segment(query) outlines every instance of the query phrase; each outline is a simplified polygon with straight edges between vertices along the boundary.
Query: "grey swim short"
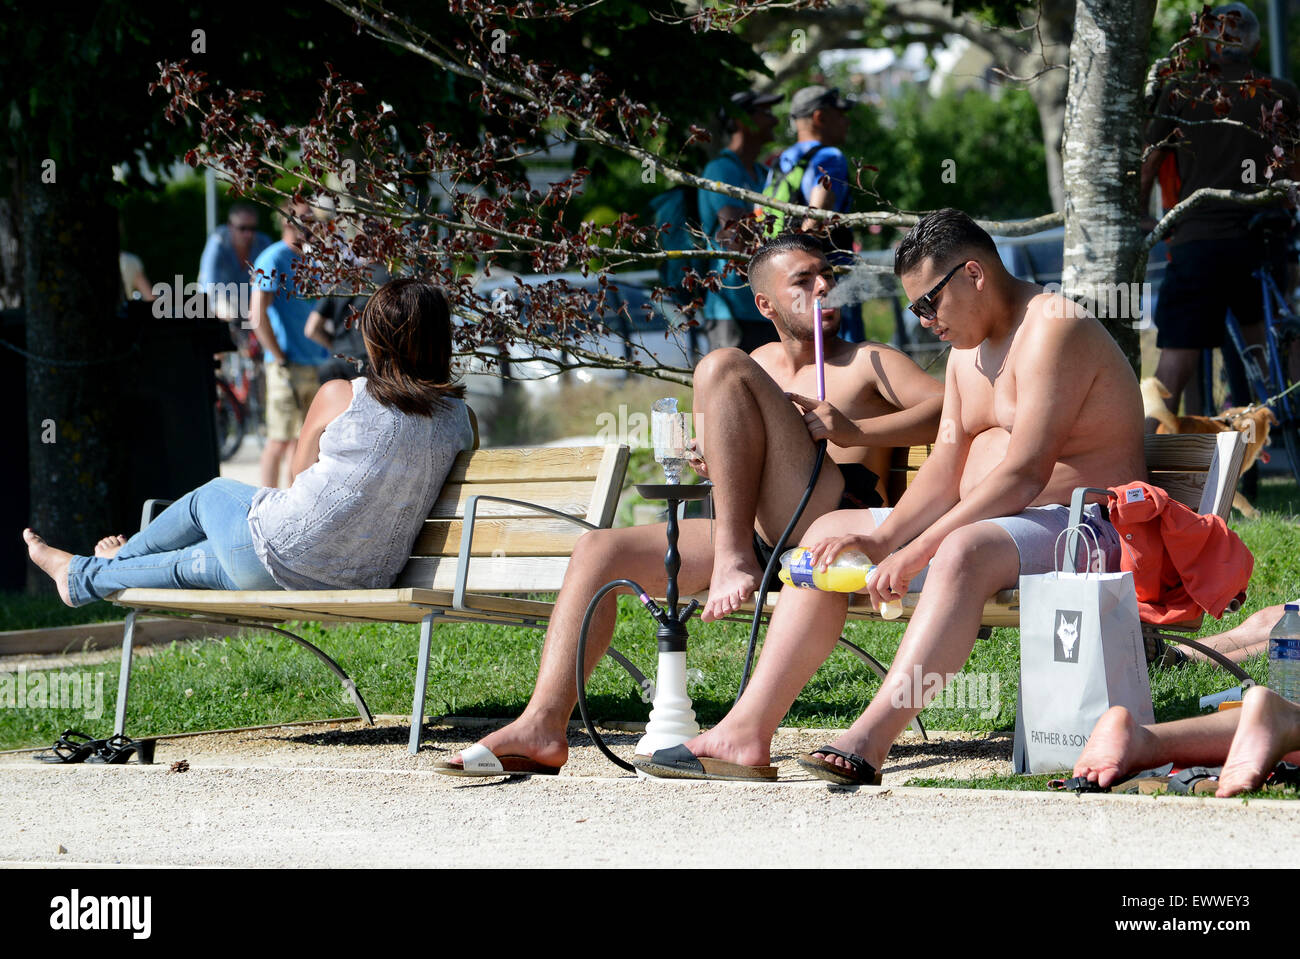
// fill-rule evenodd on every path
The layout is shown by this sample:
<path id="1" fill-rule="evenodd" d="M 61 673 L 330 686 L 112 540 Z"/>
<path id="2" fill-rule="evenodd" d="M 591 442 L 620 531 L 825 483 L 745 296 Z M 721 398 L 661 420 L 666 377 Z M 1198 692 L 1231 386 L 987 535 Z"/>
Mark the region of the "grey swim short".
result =
<path id="1" fill-rule="evenodd" d="M 1020 558 L 1020 575 L 1034 575 L 1068 568 L 1064 560 L 1067 537 L 1059 536 L 1068 526 L 1069 508 L 1061 504 L 1042 507 L 1031 507 L 1016 515 L 979 521 L 994 524 L 1006 530 L 1018 549 Z M 1086 504 L 1084 512 L 1084 522 L 1095 534 L 1108 572 L 1119 572 L 1122 549 L 1119 534 L 1108 520 L 1099 504 Z M 1082 572 L 1092 547 L 1091 537 L 1085 532 L 1079 538 L 1075 569 Z M 878 527 L 889 515 L 893 508 L 872 508 L 871 513 Z M 921 591 L 929 566 L 911 582 L 909 589 L 914 592 Z"/>

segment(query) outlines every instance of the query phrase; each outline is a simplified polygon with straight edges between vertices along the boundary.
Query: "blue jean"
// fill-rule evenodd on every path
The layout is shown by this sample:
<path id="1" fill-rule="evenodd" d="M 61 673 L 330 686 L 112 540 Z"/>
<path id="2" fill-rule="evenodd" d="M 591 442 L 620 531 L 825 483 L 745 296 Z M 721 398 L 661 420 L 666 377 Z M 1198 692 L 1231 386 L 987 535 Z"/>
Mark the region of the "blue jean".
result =
<path id="1" fill-rule="evenodd" d="M 68 589 L 74 606 L 84 605 L 123 588 L 146 588 L 254 590 L 280 588 L 255 553 L 247 517 L 257 487 L 220 477 L 191 492 L 169 506 L 143 530 L 131 537 L 113 559 L 75 556 L 69 566 Z"/>

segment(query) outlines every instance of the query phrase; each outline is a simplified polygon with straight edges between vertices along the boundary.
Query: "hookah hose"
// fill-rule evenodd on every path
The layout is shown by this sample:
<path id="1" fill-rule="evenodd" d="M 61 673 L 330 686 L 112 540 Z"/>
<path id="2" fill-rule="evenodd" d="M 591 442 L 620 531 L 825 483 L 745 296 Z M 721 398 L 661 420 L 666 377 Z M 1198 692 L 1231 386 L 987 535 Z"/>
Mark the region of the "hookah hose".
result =
<path id="1" fill-rule="evenodd" d="M 823 439 L 817 442 L 817 455 L 805 491 L 787 526 L 774 545 L 762 579 L 756 601 L 755 608 L 742 676 L 735 701 L 738 702 L 748 683 L 755 653 L 758 633 L 768 591 L 775 576 L 787 541 L 801 517 L 815 488 L 826 453 L 827 440 Z"/>
<path id="2" fill-rule="evenodd" d="M 576 660 L 576 678 L 578 705 L 585 728 L 600 751 L 614 764 L 628 771 L 635 772 L 635 767 L 613 753 L 608 747 L 593 723 L 585 693 L 585 658 L 587 637 L 591 621 L 600 602 L 611 591 L 620 587 L 626 587 L 635 591 L 638 599 L 657 622 L 662 624 L 670 618 L 669 613 L 652 600 L 640 585 L 630 579 L 619 579 L 607 583 L 598 590 L 587 607 L 579 633 Z M 685 623 L 699 605 L 698 600 L 692 599 L 679 616 L 679 622 Z M 648 691 L 646 686 L 642 692 Z"/>

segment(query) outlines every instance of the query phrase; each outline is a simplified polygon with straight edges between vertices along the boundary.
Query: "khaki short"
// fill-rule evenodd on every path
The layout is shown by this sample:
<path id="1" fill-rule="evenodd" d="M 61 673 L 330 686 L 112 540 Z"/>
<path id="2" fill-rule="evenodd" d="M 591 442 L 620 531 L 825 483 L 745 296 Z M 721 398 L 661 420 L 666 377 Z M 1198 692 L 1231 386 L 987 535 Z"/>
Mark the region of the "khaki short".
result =
<path id="1" fill-rule="evenodd" d="M 286 367 L 279 364 L 269 364 L 266 368 L 266 404 L 267 438 L 272 441 L 287 441 L 296 440 L 303 426 L 305 415 L 320 385 L 316 366 L 291 364 Z"/>

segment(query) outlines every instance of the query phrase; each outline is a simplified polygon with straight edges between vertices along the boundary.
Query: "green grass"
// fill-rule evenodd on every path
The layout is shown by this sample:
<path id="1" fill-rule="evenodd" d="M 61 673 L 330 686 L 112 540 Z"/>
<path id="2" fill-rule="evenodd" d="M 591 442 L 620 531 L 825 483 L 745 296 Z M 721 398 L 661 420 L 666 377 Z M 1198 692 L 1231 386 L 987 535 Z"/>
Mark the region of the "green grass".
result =
<path id="1" fill-rule="evenodd" d="M 1013 775 L 998 775 L 973 779 L 954 779 L 914 778 L 907 781 L 904 786 L 915 787 L 983 790 L 1042 791 L 1048 790 L 1048 782 L 1053 779 L 1068 778 L 1071 773 L 1063 771 L 1055 774 L 1017 776 Z M 1237 797 L 1244 801 L 1252 799 L 1272 799 L 1295 800 L 1300 799 L 1300 790 L 1294 787 L 1287 786 L 1249 791 Z M 1186 797 L 1174 795 L 1172 799 L 1179 800 Z"/>
<path id="2" fill-rule="evenodd" d="M 0 631 L 33 629 L 124 620 L 127 611 L 104 601 L 73 609 L 64 605 L 53 594 L 36 596 L 30 596 L 20 593 L 0 592 Z"/>
<path id="3" fill-rule="evenodd" d="M 316 659 L 285 638 L 253 632 L 242 638 L 170 645 L 136 661 L 127 729 L 135 736 L 335 717 L 355 712 L 340 687 Z M 501 718 L 519 715 L 532 691 L 542 639 L 541 631 L 489 626 L 451 625 L 434 630 L 427 712 Z M 300 624 L 297 631 L 332 655 L 355 680 L 374 712 L 409 713 L 417 652 L 418 626 L 352 625 L 327 630 L 315 624 Z M 1300 596 L 1300 537 L 1293 514 L 1300 501 L 1293 481 L 1269 480 L 1262 484 L 1256 505 L 1270 511 L 1260 520 L 1233 523 L 1255 555 L 1256 564 L 1246 608 L 1218 622 L 1208 618 L 1200 635 L 1212 635 L 1234 626 L 1255 610 Z M 963 673 L 985 675 L 986 688 L 995 680 L 1000 709 L 929 707 L 921 716 L 927 728 L 977 732 L 1013 729 L 1018 675 L 1018 631 L 1007 629 L 977 643 Z M 738 685 L 749 627 L 739 623 L 702 624 L 697 618 L 691 624 L 689 666 L 698 673 L 689 686 L 701 723 L 716 723 L 729 708 Z M 848 726 L 880 687 L 874 675 L 849 652 L 838 648 L 801 694 L 785 720 L 788 725 L 831 728 Z M 91 676 L 87 685 L 93 690 L 102 674 L 102 716 L 92 720 L 76 709 L 5 708 L 0 698 L 0 749 L 49 744 L 67 726 L 106 736 L 110 729 L 117 683 L 116 662 L 67 671 Z M 1156 718 L 1162 721 L 1196 714 L 1200 697 L 1236 685 L 1229 675 L 1209 664 L 1194 664 L 1175 670 L 1152 670 L 1152 691 Z M 625 673 L 607 659 L 588 684 L 589 701 L 597 719 L 643 721 L 648 709 Z M 656 658 L 653 623 L 632 599 L 622 599 L 614 644 L 643 669 L 652 672 Z M 11 628 L 51 625 L 65 621 L 58 600 L 3 596 L 0 605 Z M 903 631 L 898 625 L 860 622 L 847 625 L 846 636 L 886 664 L 892 659 Z M 121 618 L 122 610 L 99 603 L 91 619 Z M 1263 656 L 1245 666 L 1258 681 L 1266 677 Z"/>

